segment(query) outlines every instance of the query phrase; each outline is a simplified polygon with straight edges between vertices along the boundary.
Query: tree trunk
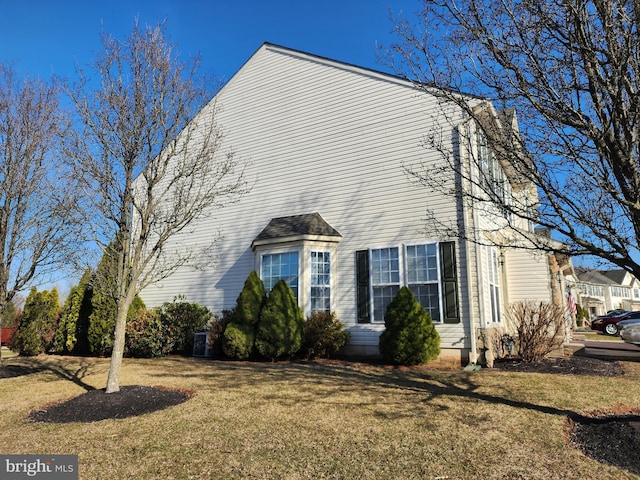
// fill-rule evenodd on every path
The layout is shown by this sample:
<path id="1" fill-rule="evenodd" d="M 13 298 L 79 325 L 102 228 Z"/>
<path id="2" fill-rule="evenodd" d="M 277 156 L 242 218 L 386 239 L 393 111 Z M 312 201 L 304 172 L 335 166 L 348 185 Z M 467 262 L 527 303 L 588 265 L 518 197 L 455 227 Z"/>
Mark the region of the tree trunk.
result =
<path id="1" fill-rule="evenodd" d="M 118 306 L 113 347 L 108 376 L 106 389 L 105 393 L 115 393 L 119 391 L 120 387 L 120 370 L 124 353 L 127 313 L 131 302 L 129 293 L 125 296 L 120 298 L 118 302 Z"/>

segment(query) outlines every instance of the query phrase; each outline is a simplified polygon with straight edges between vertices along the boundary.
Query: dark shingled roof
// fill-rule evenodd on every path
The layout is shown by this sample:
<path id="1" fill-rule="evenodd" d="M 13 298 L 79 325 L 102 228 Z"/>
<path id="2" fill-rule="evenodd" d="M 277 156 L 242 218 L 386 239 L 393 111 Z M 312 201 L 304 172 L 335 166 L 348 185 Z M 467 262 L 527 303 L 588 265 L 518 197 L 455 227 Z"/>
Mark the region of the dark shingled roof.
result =
<path id="1" fill-rule="evenodd" d="M 256 241 L 280 238 L 293 236 L 306 235 L 329 236 L 341 237 L 341 234 L 332 227 L 321 217 L 319 213 L 307 214 L 273 218 L 254 240 Z"/>
<path id="2" fill-rule="evenodd" d="M 615 282 L 621 285 L 624 281 L 624 277 L 628 274 L 626 270 L 619 269 L 621 270 L 605 270 L 601 273 L 606 277 L 609 278 Z"/>

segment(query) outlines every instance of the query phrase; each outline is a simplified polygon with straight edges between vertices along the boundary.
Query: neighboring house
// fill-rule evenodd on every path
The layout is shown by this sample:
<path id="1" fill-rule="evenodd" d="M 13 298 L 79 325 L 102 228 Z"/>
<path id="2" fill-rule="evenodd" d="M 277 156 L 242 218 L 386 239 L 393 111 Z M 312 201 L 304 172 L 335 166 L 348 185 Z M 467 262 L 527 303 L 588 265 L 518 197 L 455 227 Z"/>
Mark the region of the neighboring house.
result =
<path id="1" fill-rule="evenodd" d="M 603 315 L 609 311 L 617 309 L 630 310 L 640 310 L 640 282 L 630 273 L 622 269 L 614 270 L 600 270 L 576 267 L 576 287 L 580 295 L 580 302 L 583 307 L 587 308 L 591 317 Z"/>
<path id="2" fill-rule="evenodd" d="M 444 115 L 439 99 L 401 78 L 271 44 L 263 44 L 199 115 L 215 115 L 225 134 L 222 154 L 228 149 L 249 162 L 246 173 L 255 185 L 239 202 L 215 211 L 213 216 L 198 223 L 186 241 L 195 244 L 221 232 L 216 268 L 199 271 L 183 269 L 141 293 L 147 306 L 160 304 L 180 294 L 217 312 L 232 307 L 250 271 L 256 270 L 269 290 L 281 277 L 287 280 L 307 316 L 314 310 L 333 310 L 351 334 L 348 352 L 355 354 L 378 354 L 378 337 L 384 329 L 384 310 L 401 286 L 409 286 L 434 321 L 441 338 L 442 356 L 475 363 L 478 353 L 479 330 L 503 326 L 509 303 L 519 300 L 552 300 L 555 279 L 547 256 L 510 248 L 506 238 L 503 248 L 481 244 L 483 231 L 495 231 L 501 212 L 482 210 L 436 193 L 409 180 L 404 167 L 438 163 L 442 154 L 424 147 L 425 136 L 438 128 L 445 146 L 467 164 L 471 155 L 480 155 L 485 172 L 505 196 L 532 196 L 531 205 L 535 205 L 535 188 L 514 177 L 512 169 L 498 163 L 483 143 L 471 121 L 453 107 Z M 460 227 L 477 234 L 477 242 L 432 233 L 424 217 L 428 207 L 443 219 L 455 218 Z M 517 129 L 515 114 L 487 108 L 487 119 L 501 128 Z M 450 182 L 452 189 L 458 180 L 452 172 Z"/>

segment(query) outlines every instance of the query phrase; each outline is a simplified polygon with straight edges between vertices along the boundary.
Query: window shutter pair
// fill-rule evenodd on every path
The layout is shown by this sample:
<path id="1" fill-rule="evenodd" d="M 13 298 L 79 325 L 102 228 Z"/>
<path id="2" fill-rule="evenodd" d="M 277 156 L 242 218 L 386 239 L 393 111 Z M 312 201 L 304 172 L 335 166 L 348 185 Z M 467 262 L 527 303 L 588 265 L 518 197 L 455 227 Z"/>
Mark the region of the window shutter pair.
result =
<path id="1" fill-rule="evenodd" d="M 444 316 L 443 323 L 460 323 L 457 287 L 456 261 L 455 242 L 443 242 L 439 244 L 440 250 L 440 260 L 442 287 L 443 291 L 442 297 Z M 369 254 L 368 250 L 356 251 L 357 313 L 357 323 L 371 323 L 370 310 L 370 293 Z"/>

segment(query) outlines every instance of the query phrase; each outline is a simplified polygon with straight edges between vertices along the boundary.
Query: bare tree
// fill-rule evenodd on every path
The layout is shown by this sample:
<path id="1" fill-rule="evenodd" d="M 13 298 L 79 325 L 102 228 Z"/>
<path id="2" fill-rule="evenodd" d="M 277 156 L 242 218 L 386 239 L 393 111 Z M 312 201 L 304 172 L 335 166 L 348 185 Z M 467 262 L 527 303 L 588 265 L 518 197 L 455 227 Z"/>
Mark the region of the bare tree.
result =
<path id="1" fill-rule="evenodd" d="M 448 195 L 455 195 L 467 202 L 489 203 L 504 214 L 504 229 L 527 240 L 521 244 L 550 251 L 560 250 L 572 256 L 591 255 L 629 271 L 640 279 L 640 44 L 640 4 L 630 0 L 579 0 L 555 1 L 503 0 L 492 2 L 481 0 L 422 0 L 422 10 L 413 18 L 394 21 L 399 41 L 385 52 L 397 72 L 417 80 L 420 87 L 439 97 L 443 104 L 454 105 L 463 110 L 504 170 L 509 172 L 508 196 L 485 167 L 481 155 L 471 155 L 473 168 L 466 170 L 433 131 L 425 135 L 425 146 L 441 150 L 443 161 L 440 169 L 431 165 L 406 169 L 413 178 Z M 442 174 L 456 170 L 463 179 L 457 189 L 443 189 Z M 533 222 L 552 231 L 563 245 L 533 234 L 527 226 Z M 528 195 L 518 195 L 519 189 L 532 188 Z M 464 129 L 458 129 L 461 140 L 467 140 Z M 497 108 L 493 113 L 485 99 Z"/>
<path id="2" fill-rule="evenodd" d="M 38 79 L 20 76 L 12 66 L 0 64 L 0 312 L 21 291 L 38 282 L 48 282 L 57 279 L 60 272 L 70 273 L 67 267 L 72 266 L 73 252 L 77 250 L 77 219 L 75 215 L 75 180 L 63 161 L 63 141 L 71 124 L 60 105 L 61 85 L 54 81 L 47 83 Z"/>
<path id="3" fill-rule="evenodd" d="M 216 105 L 210 104 L 200 113 L 195 115 L 208 98 L 206 77 L 198 75 L 199 59 L 194 59 L 186 63 L 180 62 L 175 46 L 167 38 L 165 24 L 143 28 L 136 21 L 131 33 L 122 42 L 106 34 L 102 34 L 103 50 L 92 65 L 97 78 L 93 81 L 80 72 L 80 81 L 73 90 L 72 97 L 84 126 L 85 147 L 76 149 L 76 159 L 91 194 L 94 210 L 101 215 L 93 221 L 104 250 L 109 244 L 117 263 L 115 285 L 117 309 L 114 343 L 106 391 L 111 393 L 119 390 L 119 373 L 123 355 L 127 312 L 134 298 L 143 288 L 168 276 L 182 266 L 200 267 L 212 262 L 214 240 L 199 251 L 185 242 L 193 222 L 215 209 L 237 200 L 246 188 L 242 166 L 231 151 L 221 152 L 222 133 L 215 122 Z"/>

